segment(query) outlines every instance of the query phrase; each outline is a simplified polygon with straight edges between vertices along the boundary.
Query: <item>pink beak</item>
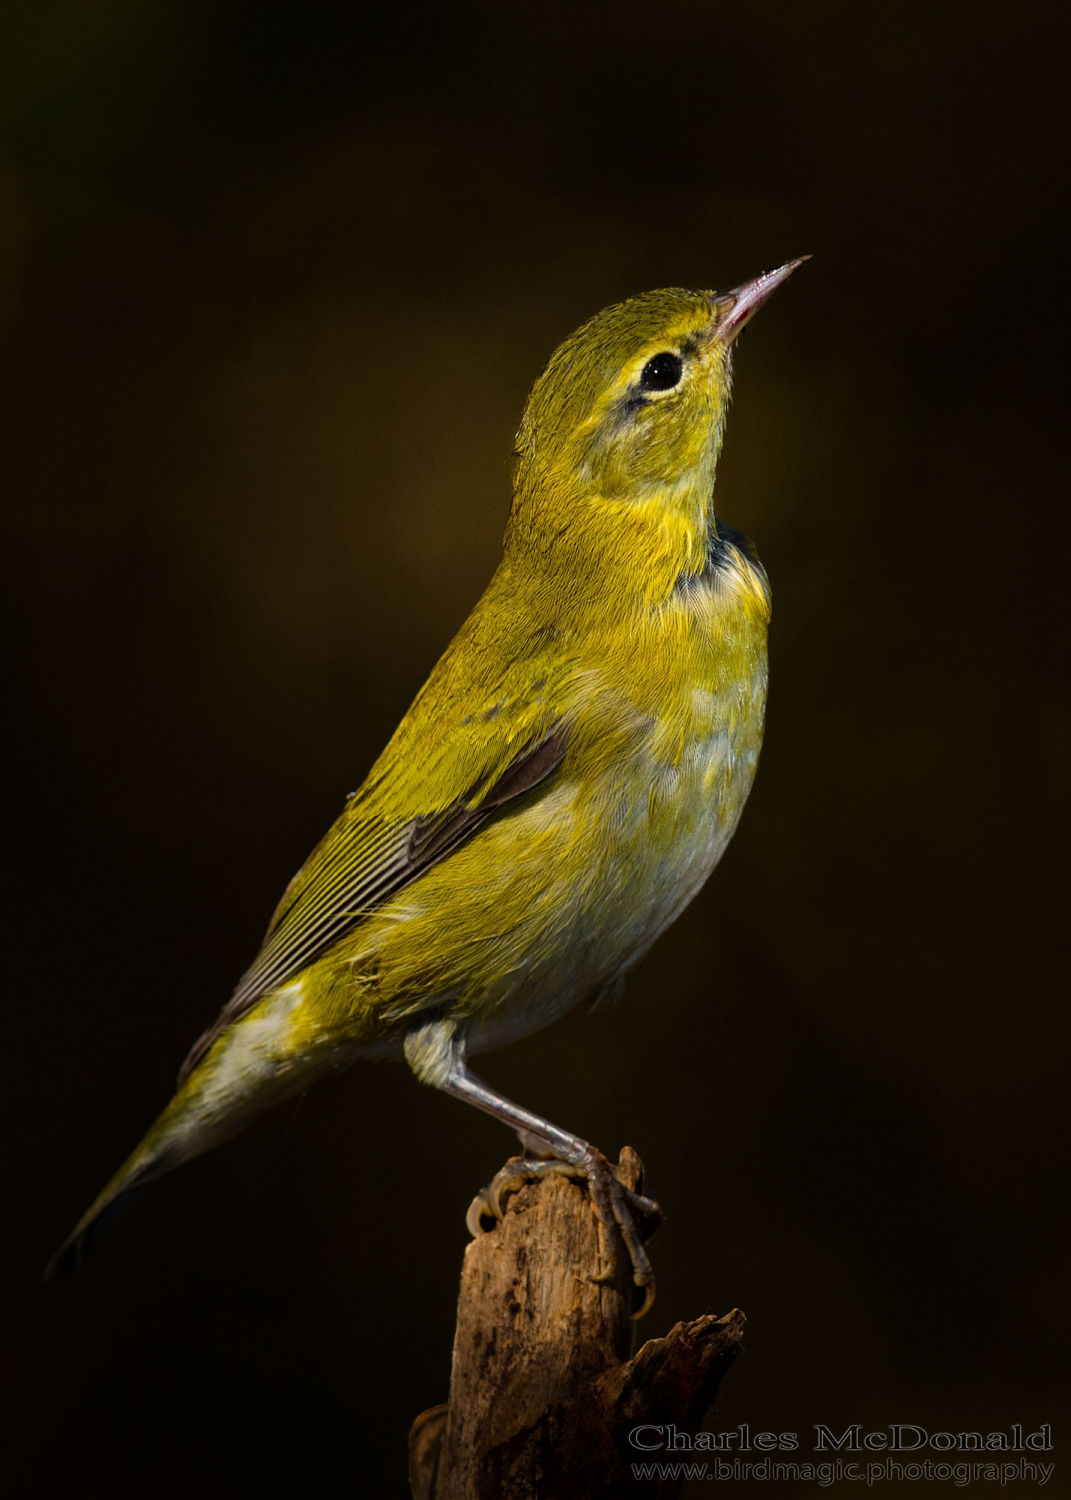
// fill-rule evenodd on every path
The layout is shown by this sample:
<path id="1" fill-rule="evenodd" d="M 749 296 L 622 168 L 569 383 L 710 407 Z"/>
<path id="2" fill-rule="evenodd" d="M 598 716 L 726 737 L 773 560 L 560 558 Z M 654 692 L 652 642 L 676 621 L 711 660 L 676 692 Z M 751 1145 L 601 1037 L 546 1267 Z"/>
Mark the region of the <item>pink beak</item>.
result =
<path id="1" fill-rule="evenodd" d="M 723 293 L 709 293 L 709 300 L 719 319 L 716 329 L 716 337 L 726 345 L 732 342 L 751 318 L 763 305 L 778 287 L 790 277 L 811 256 L 802 256 Z"/>

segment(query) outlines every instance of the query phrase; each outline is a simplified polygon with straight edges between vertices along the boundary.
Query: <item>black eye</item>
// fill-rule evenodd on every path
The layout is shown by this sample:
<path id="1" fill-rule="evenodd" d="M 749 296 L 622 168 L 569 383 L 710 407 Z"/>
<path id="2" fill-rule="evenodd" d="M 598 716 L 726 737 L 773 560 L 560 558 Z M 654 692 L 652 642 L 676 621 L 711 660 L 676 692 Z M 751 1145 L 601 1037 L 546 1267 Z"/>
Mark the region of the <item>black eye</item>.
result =
<path id="1" fill-rule="evenodd" d="M 672 388 L 679 383 L 682 373 L 682 362 L 679 356 L 670 352 L 662 352 L 652 357 L 645 365 L 641 375 L 640 385 L 643 390 L 664 390 Z"/>

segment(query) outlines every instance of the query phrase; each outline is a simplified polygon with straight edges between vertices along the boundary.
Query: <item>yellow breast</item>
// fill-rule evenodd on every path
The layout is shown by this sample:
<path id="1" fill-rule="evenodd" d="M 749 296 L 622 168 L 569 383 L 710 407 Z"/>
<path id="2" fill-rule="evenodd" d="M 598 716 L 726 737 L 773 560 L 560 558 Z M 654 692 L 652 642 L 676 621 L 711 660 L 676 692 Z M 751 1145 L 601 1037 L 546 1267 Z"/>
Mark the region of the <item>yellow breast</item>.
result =
<path id="1" fill-rule="evenodd" d="M 577 730 L 576 754 L 561 768 L 574 790 L 558 810 L 560 846 L 553 865 L 559 883 L 571 882 L 583 896 L 572 903 L 578 919 L 564 952 L 575 969 L 578 949 L 601 979 L 628 966 L 644 953 L 700 888 L 724 851 L 742 812 L 759 758 L 766 694 L 766 627 L 770 605 L 763 572 L 740 543 L 720 536 L 702 573 L 687 575 L 619 641 L 617 651 L 592 658 Z M 570 906 L 563 891 L 554 901 L 559 910 Z"/>

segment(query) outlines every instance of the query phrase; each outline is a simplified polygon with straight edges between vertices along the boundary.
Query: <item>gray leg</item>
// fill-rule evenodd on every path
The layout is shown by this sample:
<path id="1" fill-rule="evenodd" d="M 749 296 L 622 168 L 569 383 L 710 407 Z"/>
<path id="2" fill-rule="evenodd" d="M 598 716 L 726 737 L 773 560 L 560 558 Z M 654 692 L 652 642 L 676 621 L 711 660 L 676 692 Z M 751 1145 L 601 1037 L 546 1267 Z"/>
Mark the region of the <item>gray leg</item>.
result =
<path id="1" fill-rule="evenodd" d="M 613 1231 L 615 1224 L 630 1254 L 634 1283 L 645 1290 L 645 1301 L 636 1318 L 647 1312 L 654 1298 L 654 1275 L 636 1224 L 636 1215 L 657 1219 L 662 1216 L 655 1201 L 629 1191 L 619 1182 L 606 1158 L 588 1143 L 494 1092 L 471 1072 L 465 1063 L 463 1044 L 451 1022 L 439 1021 L 425 1024 L 408 1035 L 405 1044 L 406 1057 L 417 1076 L 456 1097 L 474 1105 L 516 1131 L 527 1152 L 545 1143 L 555 1159 L 516 1158 L 498 1174 L 485 1195 L 487 1206 L 497 1218 L 502 1218 L 501 1195 L 520 1186 L 523 1181 L 557 1172 L 586 1179 L 608 1246 L 608 1268 L 596 1279 L 609 1280 L 617 1273 Z"/>

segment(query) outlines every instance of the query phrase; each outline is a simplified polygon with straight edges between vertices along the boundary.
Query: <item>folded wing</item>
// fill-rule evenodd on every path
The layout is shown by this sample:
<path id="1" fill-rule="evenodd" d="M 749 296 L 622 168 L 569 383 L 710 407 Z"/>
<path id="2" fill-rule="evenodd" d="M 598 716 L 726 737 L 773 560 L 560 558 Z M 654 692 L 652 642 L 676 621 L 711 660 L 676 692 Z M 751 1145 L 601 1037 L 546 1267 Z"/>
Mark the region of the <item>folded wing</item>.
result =
<path id="1" fill-rule="evenodd" d="M 441 761 L 452 736 L 438 740 L 434 762 L 408 771 L 407 803 L 428 808 L 400 818 L 378 793 L 384 772 L 378 767 L 290 884 L 272 920 L 262 948 L 214 1025 L 194 1045 L 179 1074 L 180 1084 L 208 1052 L 217 1038 L 268 993 L 299 973 L 390 898 L 460 846 L 494 815 L 550 777 L 566 754 L 569 733 L 561 722 L 546 723 L 545 715 L 511 714 L 494 705 L 481 714 L 468 716 L 455 767 L 464 776 L 463 791 L 436 809 L 431 785 L 442 788 Z"/>

